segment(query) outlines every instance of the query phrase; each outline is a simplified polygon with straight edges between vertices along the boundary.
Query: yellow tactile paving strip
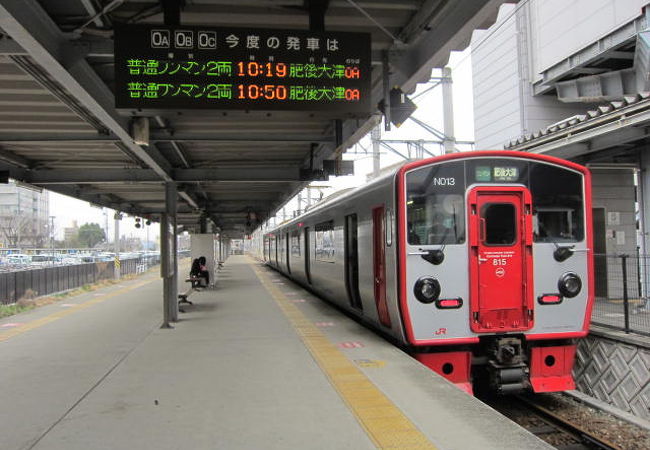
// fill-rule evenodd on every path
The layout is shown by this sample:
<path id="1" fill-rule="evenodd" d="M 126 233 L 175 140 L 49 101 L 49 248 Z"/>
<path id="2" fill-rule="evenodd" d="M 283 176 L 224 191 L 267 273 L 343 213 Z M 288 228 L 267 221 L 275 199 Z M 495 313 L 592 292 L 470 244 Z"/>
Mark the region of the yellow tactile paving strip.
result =
<path id="1" fill-rule="evenodd" d="M 253 265 L 253 271 L 289 320 L 314 358 L 375 445 L 382 449 L 398 448 L 403 449 L 437 449 L 424 434 L 332 343 L 328 339 L 269 279 L 268 275 Z"/>
<path id="2" fill-rule="evenodd" d="M 19 326 L 4 331 L 0 331 L 0 342 L 6 341 L 25 332 L 35 329 L 59 319 L 91 306 L 95 304 L 100 303 L 108 299 L 128 292 L 153 282 L 158 278 L 148 278 L 143 281 L 102 295 L 97 297 L 56 312 L 42 318 L 33 320 Z"/>

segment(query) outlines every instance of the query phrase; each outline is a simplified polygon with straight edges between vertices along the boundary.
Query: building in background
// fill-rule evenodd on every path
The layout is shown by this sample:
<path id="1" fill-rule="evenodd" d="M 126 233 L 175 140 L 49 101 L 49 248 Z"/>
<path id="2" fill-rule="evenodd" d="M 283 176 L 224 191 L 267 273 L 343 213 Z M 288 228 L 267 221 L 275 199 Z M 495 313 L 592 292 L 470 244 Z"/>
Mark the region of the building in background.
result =
<path id="1" fill-rule="evenodd" d="M 650 250 L 645 224 L 649 223 L 650 182 L 647 175 L 650 164 L 648 153 L 650 118 L 650 9 L 648 0 L 593 0 L 587 1 L 530 0 L 501 6 L 497 23 L 487 30 L 474 32 L 472 43 L 472 60 L 476 148 L 508 149 L 546 154 L 570 159 L 592 168 L 595 251 L 602 254 L 647 254 Z M 597 285 L 597 295 L 603 297 L 620 297 L 621 283 L 606 282 Z M 609 272 L 604 259 L 597 261 L 596 271 L 603 276 Z"/>
<path id="2" fill-rule="evenodd" d="M 41 248 L 49 246 L 50 242 L 49 218 L 49 201 L 47 192 L 19 186 L 13 182 L 6 184 L 0 184 L 0 243 L 6 248 Z"/>
<path id="3" fill-rule="evenodd" d="M 649 0 L 601 0 L 579 1 L 551 0 L 529 0 L 513 4 L 504 4 L 500 9 L 497 22 L 489 29 L 474 31 L 471 43 L 474 101 L 475 142 L 478 149 L 500 149 L 523 136 L 538 134 L 547 127 L 570 118 L 583 115 L 605 102 L 615 100 L 649 90 L 647 79 L 649 60 L 647 41 L 643 32 L 647 26 L 644 8 Z"/>
<path id="4" fill-rule="evenodd" d="M 76 241 L 78 236 L 79 228 L 77 220 L 73 220 L 72 225 L 71 227 L 65 227 L 64 230 L 64 242 L 67 243 L 72 243 Z M 71 245 L 74 246 L 76 245 Z"/>

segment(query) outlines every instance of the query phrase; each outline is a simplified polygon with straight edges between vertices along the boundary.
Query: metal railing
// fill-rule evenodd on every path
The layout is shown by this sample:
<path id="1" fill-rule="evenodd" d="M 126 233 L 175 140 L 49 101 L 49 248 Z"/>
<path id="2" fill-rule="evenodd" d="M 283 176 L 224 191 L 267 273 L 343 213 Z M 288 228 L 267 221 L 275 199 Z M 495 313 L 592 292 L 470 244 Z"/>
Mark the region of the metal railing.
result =
<path id="1" fill-rule="evenodd" d="M 114 278 L 114 261 L 68 265 L 61 265 L 0 273 L 0 304 L 12 304 L 24 298 L 31 298 L 64 291 L 100 281 Z M 126 259 L 121 261 L 120 273 L 124 275 L 135 274 L 146 271 L 149 267 L 159 264 L 159 256 L 153 258 L 142 258 Z"/>
<path id="2" fill-rule="evenodd" d="M 594 258 L 595 278 L 595 301 L 592 316 L 592 324 L 621 330 L 627 333 L 632 332 L 650 336 L 650 302 L 647 297 L 650 290 L 650 255 L 636 255 L 620 254 L 616 255 L 596 254 Z"/>

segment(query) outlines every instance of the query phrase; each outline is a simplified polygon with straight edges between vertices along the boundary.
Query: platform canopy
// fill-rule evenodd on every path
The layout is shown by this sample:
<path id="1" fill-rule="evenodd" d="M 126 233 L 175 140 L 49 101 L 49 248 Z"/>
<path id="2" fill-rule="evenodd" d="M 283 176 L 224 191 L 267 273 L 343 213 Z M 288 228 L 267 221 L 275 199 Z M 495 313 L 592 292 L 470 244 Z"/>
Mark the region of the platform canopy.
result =
<path id="1" fill-rule="evenodd" d="M 273 213 L 312 180 L 323 180 L 337 171 L 336 159 L 380 121 L 378 105 L 393 86 L 412 93 L 417 83 L 429 80 L 431 69 L 445 66 L 451 50 L 464 50 L 474 29 L 490 27 L 502 0 L 152 0 L 0 0 L 0 172 L 16 180 L 134 215 L 157 218 L 165 211 L 165 191 L 171 182 L 178 190 L 178 223 L 190 229 L 206 218 L 233 236 L 248 232 Z M 260 29 L 284 31 L 282 43 L 265 37 L 267 46 L 287 45 L 288 32 L 309 37 L 300 30 L 318 33 L 367 33 L 370 37 L 367 111 L 351 113 L 344 108 L 319 110 L 258 109 L 170 107 L 152 108 L 116 108 L 115 91 L 126 88 L 116 76 L 115 30 L 124 27 L 164 30 L 187 29 L 197 33 L 205 27 L 209 34 L 193 35 L 195 50 L 186 50 L 181 59 L 191 66 L 166 65 L 163 70 L 205 71 L 209 69 L 190 62 L 200 59 L 198 45 L 211 45 L 210 37 L 227 30 L 230 46 L 239 28 L 242 35 L 261 35 Z M 161 60 L 143 54 L 139 69 L 180 58 L 173 48 Z M 205 85 L 191 93 L 197 98 L 219 88 Z M 145 79 L 140 89 L 142 97 L 149 94 L 150 79 Z M 314 61 L 304 60 L 318 64 L 334 64 L 325 57 Z M 174 4 L 180 5 L 180 17 L 175 16 Z M 336 47 L 333 37 L 329 45 Z"/>

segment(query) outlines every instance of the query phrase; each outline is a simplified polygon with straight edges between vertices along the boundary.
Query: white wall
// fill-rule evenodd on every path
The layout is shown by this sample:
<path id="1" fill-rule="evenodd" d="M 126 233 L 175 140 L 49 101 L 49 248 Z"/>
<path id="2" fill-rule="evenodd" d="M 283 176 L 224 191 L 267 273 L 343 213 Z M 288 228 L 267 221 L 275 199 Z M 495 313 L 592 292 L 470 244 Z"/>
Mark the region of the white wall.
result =
<path id="1" fill-rule="evenodd" d="M 515 17 L 513 13 L 516 5 L 504 4 L 500 9 L 496 24 L 488 30 L 475 32 L 471 41 L 474 102 L 474 120 L 476 149 L 502 149 L 505 142 L 521 133 L 521 118 Z"/>
<path id="2" fill-rule="evenodd" d="M 526 3 L 501 5 L 496 23 L 490 29 L 475 32 L 471 41 L 473 82 L 475 140 L 477 149 L 501 149 L 510 141 L 523 135 L 535 132 L 561 120 L 593 109 L 594 105 L 561 103 L 554 95 L 532 96 L 532 84 L 539 76 L 540 61 L 545 61 L 546 66 L 554 64 L 640 14 L 640 5 L 649 0 L 595 0 L 587 2 L 562 0 L 530 0 Z M 607 24 L 600 23 L 603 14 L 608 15 Z"/>
<path id="3" fill-rule="evenodd" d="M 215 243 L 216 235 L 212 234 L 190 234 L 191 241 L 190 248 L 191 260 L 204 256 L 206 259 L 206 268 L 210 275 L 210 283 L 214 284 L 216 280 L 216 272 L 218 256 L 215 251 Z"/>
<path id="4" fill-rule="evenodd" d="M 531 73 L 534 82 L 540 79 L 540 73 L 579 50 L 603 37 L 638 16 L 642 15 L 642 7 L 650 2 L 646 0 L 529 0 L 533 53 Z"/>

